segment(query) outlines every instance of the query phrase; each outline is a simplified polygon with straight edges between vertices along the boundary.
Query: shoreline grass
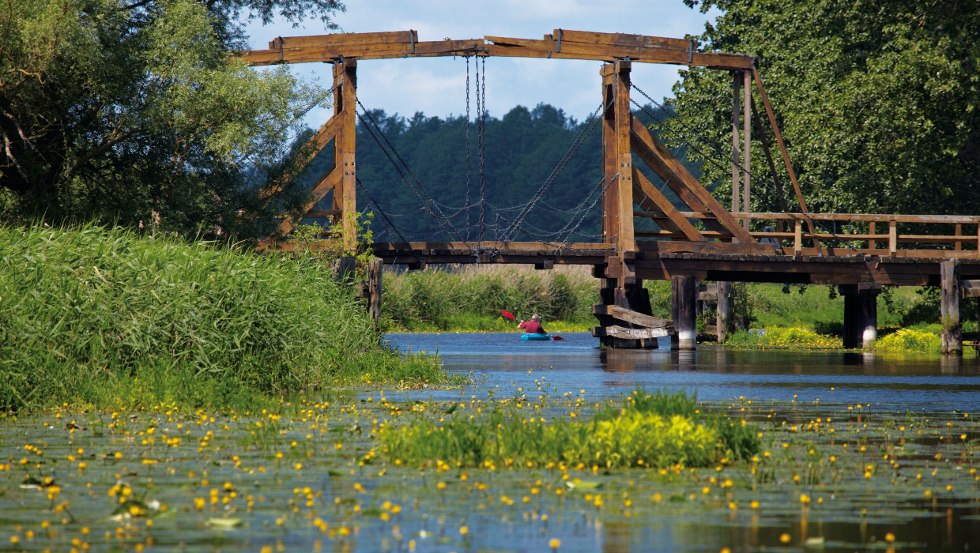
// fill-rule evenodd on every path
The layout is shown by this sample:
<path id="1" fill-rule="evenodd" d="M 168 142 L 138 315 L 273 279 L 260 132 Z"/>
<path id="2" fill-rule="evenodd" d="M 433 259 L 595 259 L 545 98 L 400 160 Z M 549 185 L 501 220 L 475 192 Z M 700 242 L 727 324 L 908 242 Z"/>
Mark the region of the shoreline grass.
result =
<path id="1" fill-rule="evenodd" d="M 121 229 L 105 229 L 91 225 L 72 229 L 0 227 L 0 411 L 15 411 L 72 402 L 106 405 L 121 402 L 138 405 L 174 399 L 197 405 L 222 405 L 253 401 L 256 395 L 281 396 L 308 394 L 341 386 L 377 382 L 415 384 L 444 381 L 447 377 L 434 357 L 402 357 L 385 347 L 353 292 L 337 284 L 319 260 L 309 256 L 296 258 L 256 254 L 214 244 L 188 244 L 172 238 L 137 235 Z"/>

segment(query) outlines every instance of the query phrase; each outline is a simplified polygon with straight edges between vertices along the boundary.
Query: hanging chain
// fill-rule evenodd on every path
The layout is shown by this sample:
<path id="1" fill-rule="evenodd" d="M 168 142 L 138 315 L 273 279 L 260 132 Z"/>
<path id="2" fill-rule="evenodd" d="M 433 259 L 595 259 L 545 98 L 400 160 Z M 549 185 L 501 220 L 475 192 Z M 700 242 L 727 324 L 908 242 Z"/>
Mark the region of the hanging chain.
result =
<path id="1" fill-rule="evenodd" d="M 486 58 L 483 57 L 478 60 L 482 66 L 477 73 L 477 122 L 478 140 L 479 170 L 480 202 L 477 240 L 482 242 L 485 228 L 486 206 L 486 186 L 485 163 L 485 136 L 487 111 L 486 106 L 485 73 L 485 62 Z"/>
<path id="2" fill-rule="evenodd" d="M 466 85 L 465 95 L 466 99 L 465 104 L 466 115 L 465 126 L 465 145 L 466 149 L 465 160 L 465 182 L 463 211 L 465 211 L 465 228 L 469 229 L 470 225 L 470 205 L 471 167 L 471 156 L 472 142 L 470 126 L 471 126 L 471 118 L 470 109 L 471 105 L 470 94 L 471 85 L 470 80 L 470 56 L 466 56 Z"/>

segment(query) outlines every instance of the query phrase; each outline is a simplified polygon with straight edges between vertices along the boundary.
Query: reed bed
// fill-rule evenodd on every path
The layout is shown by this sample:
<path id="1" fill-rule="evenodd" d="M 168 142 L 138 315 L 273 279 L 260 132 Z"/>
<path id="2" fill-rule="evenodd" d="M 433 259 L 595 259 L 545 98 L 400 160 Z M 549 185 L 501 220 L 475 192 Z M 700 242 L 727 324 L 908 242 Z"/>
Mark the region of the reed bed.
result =
<path id="1" fill-rule="evenodd" d="M 333 281 L 329 271 L 311 257 L 293 258 L 251 254 L 214 244 L 189 244 L 166 237 L 141 237 L 124 230 L 88 226 L 67 230 L 37 227 L 29 228 L 0 228 L 0 410 L 9 411 L 69 402 L 88 402 L 98 405 L 176 400 L 194 404 L 223 404 L 229 401 L 246 401 L 256 393 L 276 395 L 311 392 L 360 381 L 421 381 L 443 378 L 434 360 L 423 358 L 404 359 L 382 347 L 369 319 L 350 292 Z"/>
<path id="2" fill-rule="evenodd" d="M 544 318 L 546 328 L 562 331 L 584 330 L 596 323 L 591 308 L 599 299 L 599 280 L 592 276 L 590 267 L 574 266 L 559 266 L 547 271 L 538 271 L 526 266 L 472 265 L 435 268 L 412 272 L 387 272 L 384 277 L 383 313 L 387 327 L 396 330 L 421 331 L 469 330 L 473 331 L 512 330 L 513 322 L 500 317 L 500 310 L 504 309 L 523 319 L 528 319 L 536 312 Z M 648 283 L 656 312 L 669 313 L 669 283 Z"/>

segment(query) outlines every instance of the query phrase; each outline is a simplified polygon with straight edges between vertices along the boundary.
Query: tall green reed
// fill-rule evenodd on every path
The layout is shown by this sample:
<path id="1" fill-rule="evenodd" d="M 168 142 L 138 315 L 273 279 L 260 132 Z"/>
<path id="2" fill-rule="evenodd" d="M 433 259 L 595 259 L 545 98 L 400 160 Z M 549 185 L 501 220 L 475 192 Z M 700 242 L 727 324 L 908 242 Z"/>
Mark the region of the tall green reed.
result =
<path id="1" fill-rule="evenodd" d="M 313 257 L 290 258 L 249 253 L 214 244 L 189 244 L 163 237 L 140 237 L 128 231 L 87 226 L 66 230 L 37 227 L 0 229 L 0 409 L 9 411 L 67 401 L 104 401 L 113 389 L 135 393 L 156 388 L 132 386 L 132 379 L 166 380 L 172 386 L 202 386 L 215 391 L 213 401 L 237 395 L 235 388 L 269 394 L 303 393 L 356 381 L 387 379 L 421 381 L 442 375 L 432 360 L 417 358 L 405 361 L 380 345 L 378 334 L 351 291 L 337 284 L 327 269 Z"/>

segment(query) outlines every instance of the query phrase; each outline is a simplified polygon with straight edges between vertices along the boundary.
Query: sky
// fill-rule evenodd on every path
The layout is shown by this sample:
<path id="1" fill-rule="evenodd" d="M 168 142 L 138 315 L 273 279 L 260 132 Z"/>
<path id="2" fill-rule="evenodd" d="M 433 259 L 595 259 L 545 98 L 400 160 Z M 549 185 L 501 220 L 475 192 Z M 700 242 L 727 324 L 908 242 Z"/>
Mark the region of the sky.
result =
<path id="1" fill-rule="evenodd" d="M 702 33 L 705 23 L 717 15 L 686 7 L 681 0 L 455 0 L 346 0 L 346 12 L 334 14 L 339 31 L 327 31 L 320 20 L 311 20 L 295 28 L 290 23 L 273 23 L 264 27 L 259 21 L 249 26 L 251 48 L 268 49 L 268 42 L 278 36 L 299 36 L 341 32 L 364 32 L 417 30 L 419 41 L 480 38 L 486 35 L 539 39 L 556 28 L 675 37 Z M 490 116 L 498 118 L 519 104 L 529 108 L 548 102 L 580 121 L 596 110 L 601 102 L 600 61 L 494 58 L 485 61 L 486 105 Z M 463 57 L 368 60 L 358 64 L 358 97 L 367 109 L 379 109 L 409 117 L 417 111 L 429 116 L 464 115 L 466 108 L 466 65 Z M 633 64 L 632 81 L 657 101 L 672 95 L 671 87 L 678 79 L 678 65 Z M 306 79 L 315 79 L 325 87 L 331 80 L 329 66 L 323 64 L 295 64 L 292 71 Z M 319 127 L 329 116 L 327 109 L 310 112 L 305 121 L 310 127 Z M 475 91 L 471 91 L 472 110 L 475 114 Z"/>

